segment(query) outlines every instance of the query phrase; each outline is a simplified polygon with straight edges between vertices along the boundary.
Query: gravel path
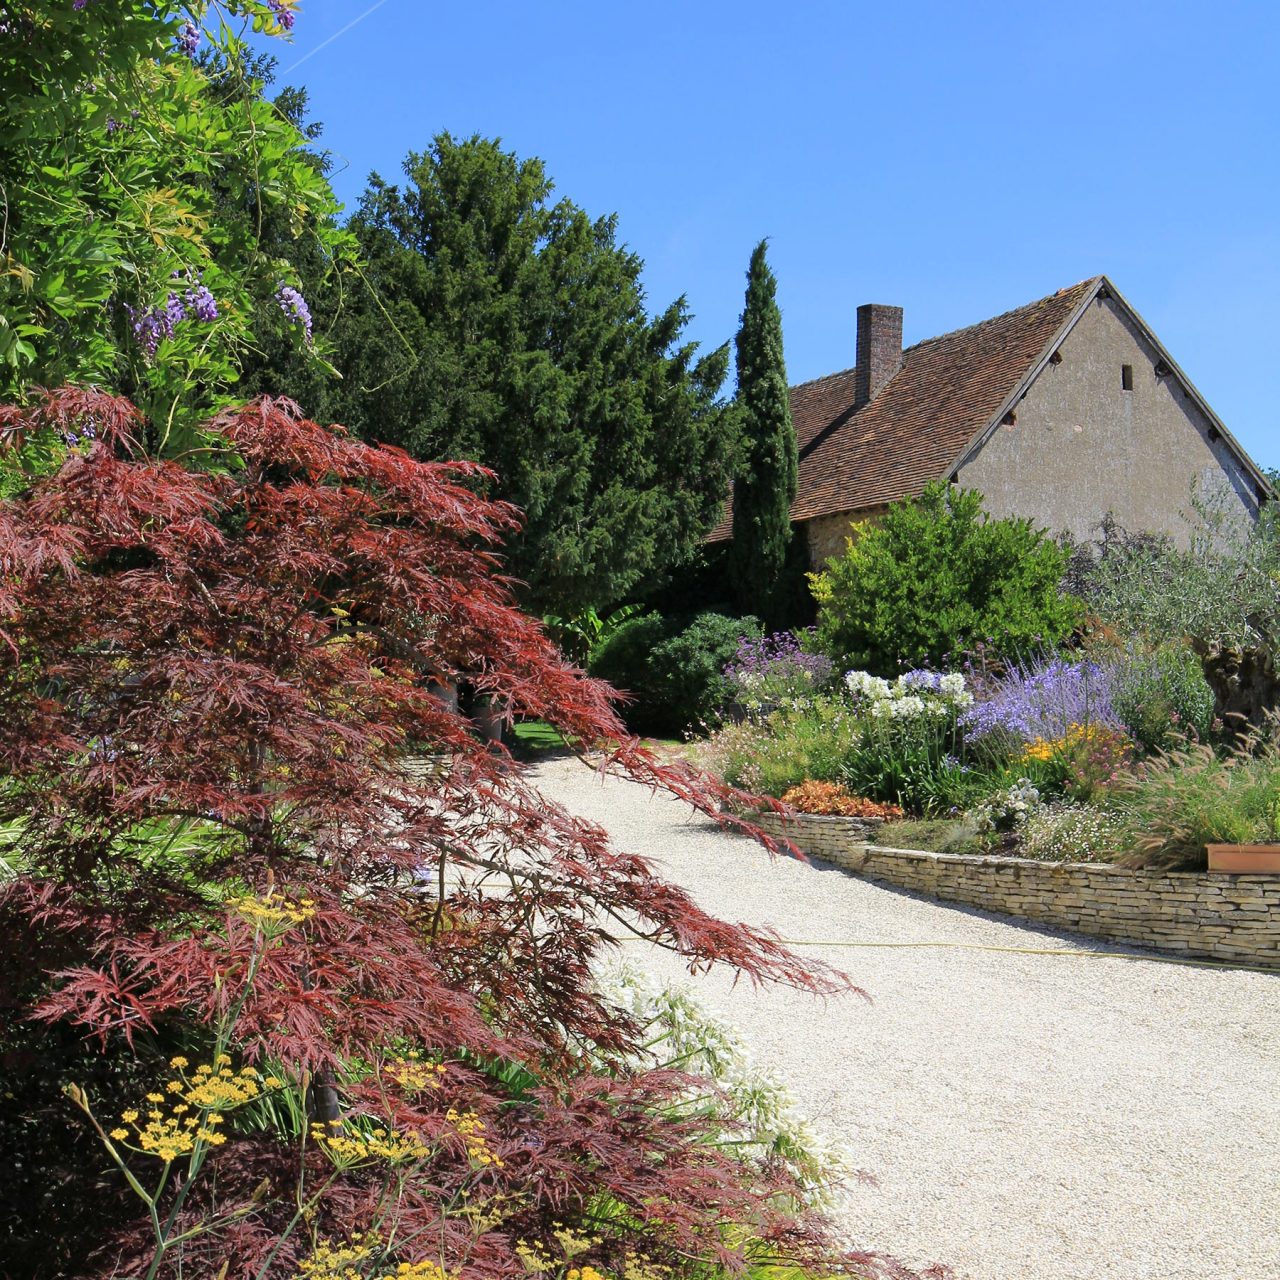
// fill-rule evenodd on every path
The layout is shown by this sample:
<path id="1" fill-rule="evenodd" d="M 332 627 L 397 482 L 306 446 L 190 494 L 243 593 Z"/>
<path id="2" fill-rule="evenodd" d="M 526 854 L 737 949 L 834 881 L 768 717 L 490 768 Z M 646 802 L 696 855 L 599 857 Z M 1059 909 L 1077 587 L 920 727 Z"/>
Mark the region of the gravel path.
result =
<path id="1" fill-rule="evenodd" d="M 785 990 L 756 991 L 718 974 L 690 979 L 667 954 L 635 945 L 627 950 L 655 973 L 689 980 L 707 1007 L 742 1030 L 757 1060 L 781 1075 L 816 1124 L 844 1143 L 879 1182 L 851 1190 L 841 1211 L 854 1241 L 916 1263 L 946 1261 L 963 1280 L 1278 1280 L 1280 1269 L 1280 976 L 1087 956 L 1091 943 L 873 885 L 825 865 L 771 858 L 759 847 L 630 782 L 604 782 L 575 761 L 555 759 L 531 770 L 543 793 L 607 828 L 620 848 L 646 854 L 715 915 L 774 927 L 785 939 L 858 942 L 947 942 L 981 946 L 1070 948 L 1081 956 L 1041 956 L 960 949 L 855 949 L 808 945 L 802 950 L 845 970 L 873 998 L 820 1001 Z"/>

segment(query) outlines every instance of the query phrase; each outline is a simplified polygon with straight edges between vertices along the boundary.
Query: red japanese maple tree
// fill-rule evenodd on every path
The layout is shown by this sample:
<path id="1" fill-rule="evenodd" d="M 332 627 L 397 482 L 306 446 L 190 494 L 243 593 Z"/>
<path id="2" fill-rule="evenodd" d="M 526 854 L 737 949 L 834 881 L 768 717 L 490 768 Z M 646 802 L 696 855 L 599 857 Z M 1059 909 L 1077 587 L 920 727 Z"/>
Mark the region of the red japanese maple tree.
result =
<path id="1" fill-rule="evenodd" d="M 44 1169 L 81 1208 L 74 1226 L 52 1208 L 46 1239 L 65 1233 L 62 1262 L 84 1274 L 294 1276 L 317 1241 L 366 1232 L 462 1277 L 523 1276 L 533 1250 L 570 1223 L 590 1240 L 578 1266 L 740 1267 L 748 1238 L 796 1259 L 902 1275 L 894 1264 L 834 1249 L 824 1224 L 801 1207 L 785 1169 L 745 1164 L 708 1138 L 720 1120 L 685 1105 L 687 1078 L 637 1065 L 636 1026 L 592 985 L 592 965 L 623 930 L 679 951 L 693 966 L 727 963 L 748 976 L 830 993 L 848 984 L 796 960 L 767 932 L 712 919 L 640 858 L 610 848 L 603 832 L 547 802 L 503 752 L 488 749 L 465 718 L 431 695 L 427 676 L 460 678 L 518 714 L 545 718 L 611 768 L 717 814 L 727 797 L 690 769 L 663 764 L 625 736 L 606 687 L 568 666 L 534 621 L 517 612 L 502 573 L 500 545 L 518 514 L 471 491 L 477 466 L 423 463 L 309 422 L 290 401 L 263 399 L 214 419 L 199 468 L 146 457 L 138 412 L 123 399 L 70 388 L 0 412 L 6 440 L 53 430 L 76 442 L 63 466 L 0 510 L 0 815 L 13 824 L 12 875 L 0 887 L 0 997 L 10 1017 L 0 1042 L 11 1077 L 25 1079 L 14 1106 L 66 1121 L 55 1078 L 41 1078 L 41 1034 L 71 1045 L 56 1068 L 91 1057 L 118 1065 L 98 1081 L 111 1089 L 213 1048 L 293 1090 L 314 1120 L 357 1135 L 369 1114 L 419 1145 L 397 1175 L 394 1204 L 366 1162 L 334 1171 L 315 1141 L 301 1154 L 268 1125 L 225 1132 L 198 1188 L 176 1171 L 161 1197 L 171 1249 L 133 1200 L 106 1197 L 98 1165 Z M 301 1168 L 329 1171 L 300 1228 L 287 1185 Z M 440 777 L 414 781 L 403 768 L 407 748 L 423 745 L 451 761 Z M 430 1064 L 429 1089 L 404 1063 Z"/>

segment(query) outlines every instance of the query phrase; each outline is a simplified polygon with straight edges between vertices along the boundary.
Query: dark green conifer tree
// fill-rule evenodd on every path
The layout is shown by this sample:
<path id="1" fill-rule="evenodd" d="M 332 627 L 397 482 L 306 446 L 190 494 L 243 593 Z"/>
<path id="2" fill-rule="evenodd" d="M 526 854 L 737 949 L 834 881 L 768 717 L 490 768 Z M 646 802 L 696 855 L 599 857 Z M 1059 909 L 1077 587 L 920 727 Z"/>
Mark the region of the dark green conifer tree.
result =
<path id="1" fill-rule="evenodd" d="M 735 462 L 735 413 L 719 395 L 729 364 L 728 344 L 704 354 L 683 336 L 689 317 L 683 297 L 650 315 L 641 284 L 642 260 L 618 241 L 615 217 L 593 218 L 568 199 L 558 199 L 540 161 L 509 154 L 497 141 L 439 135 L 426 151 L 408 156 L 403 188 L 373 178 L 351 226 L 361 245 L 367 289 L 351 289 L 334 330 L 335 363 L 344 378 L 332 391 L 326 413 L 367 439 L 396 444 L 419 458 L 474 458 L 498 473 L 491 493 L 520 507 L 525 523 L 504 549 L 510 571 L 521 583 L 521 602 L 536 612 L 567 616 L 651 590 L 694 555 L 720 514 Z"/>
<path id="2" fill-rule="evenodd" d="M 742 466 L 734 486 L 732 547 L 730 555 L 730 574 L 740 608 L 775 619 L 779 609 L 792 534 L 789 512 L 797 490 L 797 448 L 790 410 L 780 311 L 776 301 L 776 280 L 766 260 L 767 240 L 761 240 L 751 256 L 744 309 L 736 339 L 737 399 L 741 436 Z"/>

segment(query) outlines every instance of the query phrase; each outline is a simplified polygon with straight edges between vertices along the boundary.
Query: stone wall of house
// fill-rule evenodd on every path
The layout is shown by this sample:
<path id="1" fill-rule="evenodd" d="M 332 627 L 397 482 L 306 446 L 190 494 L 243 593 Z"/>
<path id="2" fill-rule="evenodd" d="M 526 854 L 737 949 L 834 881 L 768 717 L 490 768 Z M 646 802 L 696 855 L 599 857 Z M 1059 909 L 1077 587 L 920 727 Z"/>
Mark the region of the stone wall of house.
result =
<path id="1" fill-rule="evenodd" d="M 823 568 L 827 560 L 844 552 L 855 523 L 867 521 L 874 522 L 880 519 L 888 508 L 884 504 L 858 511 L 816 517 L 804 522 L 803 527 L 806 532 L 810 566 L 816 571 Z"/>
<path id="2" fill-rule="evenodd" d="M 1038 924 L 1191 957 L 1243 963 L 1280 970 L 1280 876 L 1137 871 L 1107 865 L 1040 862 L 1013 858 L 948 855 L 866 845 L 869 824 L 861 820 L 800 815 L 785 821 L 772 814 L 753 819 L 771 834 L 784 836 L 807 854 L 829 861 L 852 873 L 950 902 L 1017 916 Z"/>
<path id="3" fill-rule="evenodd" d="M 1111 511 L 1125 528 L 1167 533 L 1184 546 L 1196 524 L 1191 499 L 1193 488 L 1238 524 L 1255 519 L 1259 504 L 1254 482 L 1175 375 L 1160 368 L 1160 352 L 1112 297 L 1092 302 L 1057 350 L 1061 361 L 1048 363 L 1013 410 L 1013 421 L 1000 425 L 956 476 L 958 484 L 983 492 L 986 509 L 996 516 L 1021 515 L 1055 532 L 1066 531 L 1082 539 L 1091 538 L 1101 517 Z M 1123 365 L 1131 370 L 1132 390 L 1123 388 Z"/>

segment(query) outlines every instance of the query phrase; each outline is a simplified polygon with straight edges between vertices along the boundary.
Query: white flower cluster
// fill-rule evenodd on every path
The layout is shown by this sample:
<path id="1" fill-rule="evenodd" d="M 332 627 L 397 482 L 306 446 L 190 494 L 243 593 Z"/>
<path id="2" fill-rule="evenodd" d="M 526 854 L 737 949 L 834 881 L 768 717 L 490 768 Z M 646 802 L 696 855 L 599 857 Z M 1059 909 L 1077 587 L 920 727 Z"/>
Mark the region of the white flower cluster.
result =
<path id="1" fill-rule="evenodd" d="M 972 812 L 979 833 L 1005 832 L 1021 828 L 1041 807 L 1040 792 L 1029 779 L 1021 778 L 1013 786 L 990 797 Z"/>
<path id="2" fill-rule="evenodd" d="M 770 1074 L 754 1066 L 739 1034 L 707 1013 L 686 987 L 661 985 L 629 964 L 620 964 L 597 981 L 597 989 L 611 1003 L 632 1015 L 646 1030 L 647 1065 L 669 1066 L 713 1080 L 726 1096 L 733 1122 L 743 1126 L 749 1140 L 738 1149 L 762 1159 L 782 1157 L 818 1204 L 827 1204 L 836 1189 L 857 1175 L 850 1152 L 817 1131 L 801 1113 L 787 1087 Z"/>
<path id="3" fill-rule="evenodd" d="M 905 720 L 948 717 L 970 707 L 974 700 L 961 673 L 942 674 L 924 671 L 910 671 L 891 682 L 864 671 L 849 671 L 844 678 L 845 686 L 856 703 L 864 707 L 872 717 Z"/>
<path id="4" fill-rule="evenodd" d="M 1070 805 L 1046 806 L 1029 817 L 1022 831 L 1021 854 L 1029 858 L 1051 861 L 1096 862 L 1109 861 L 1122 845 L 1124 822 L 1114 814 L 1088 806 Z"/>

